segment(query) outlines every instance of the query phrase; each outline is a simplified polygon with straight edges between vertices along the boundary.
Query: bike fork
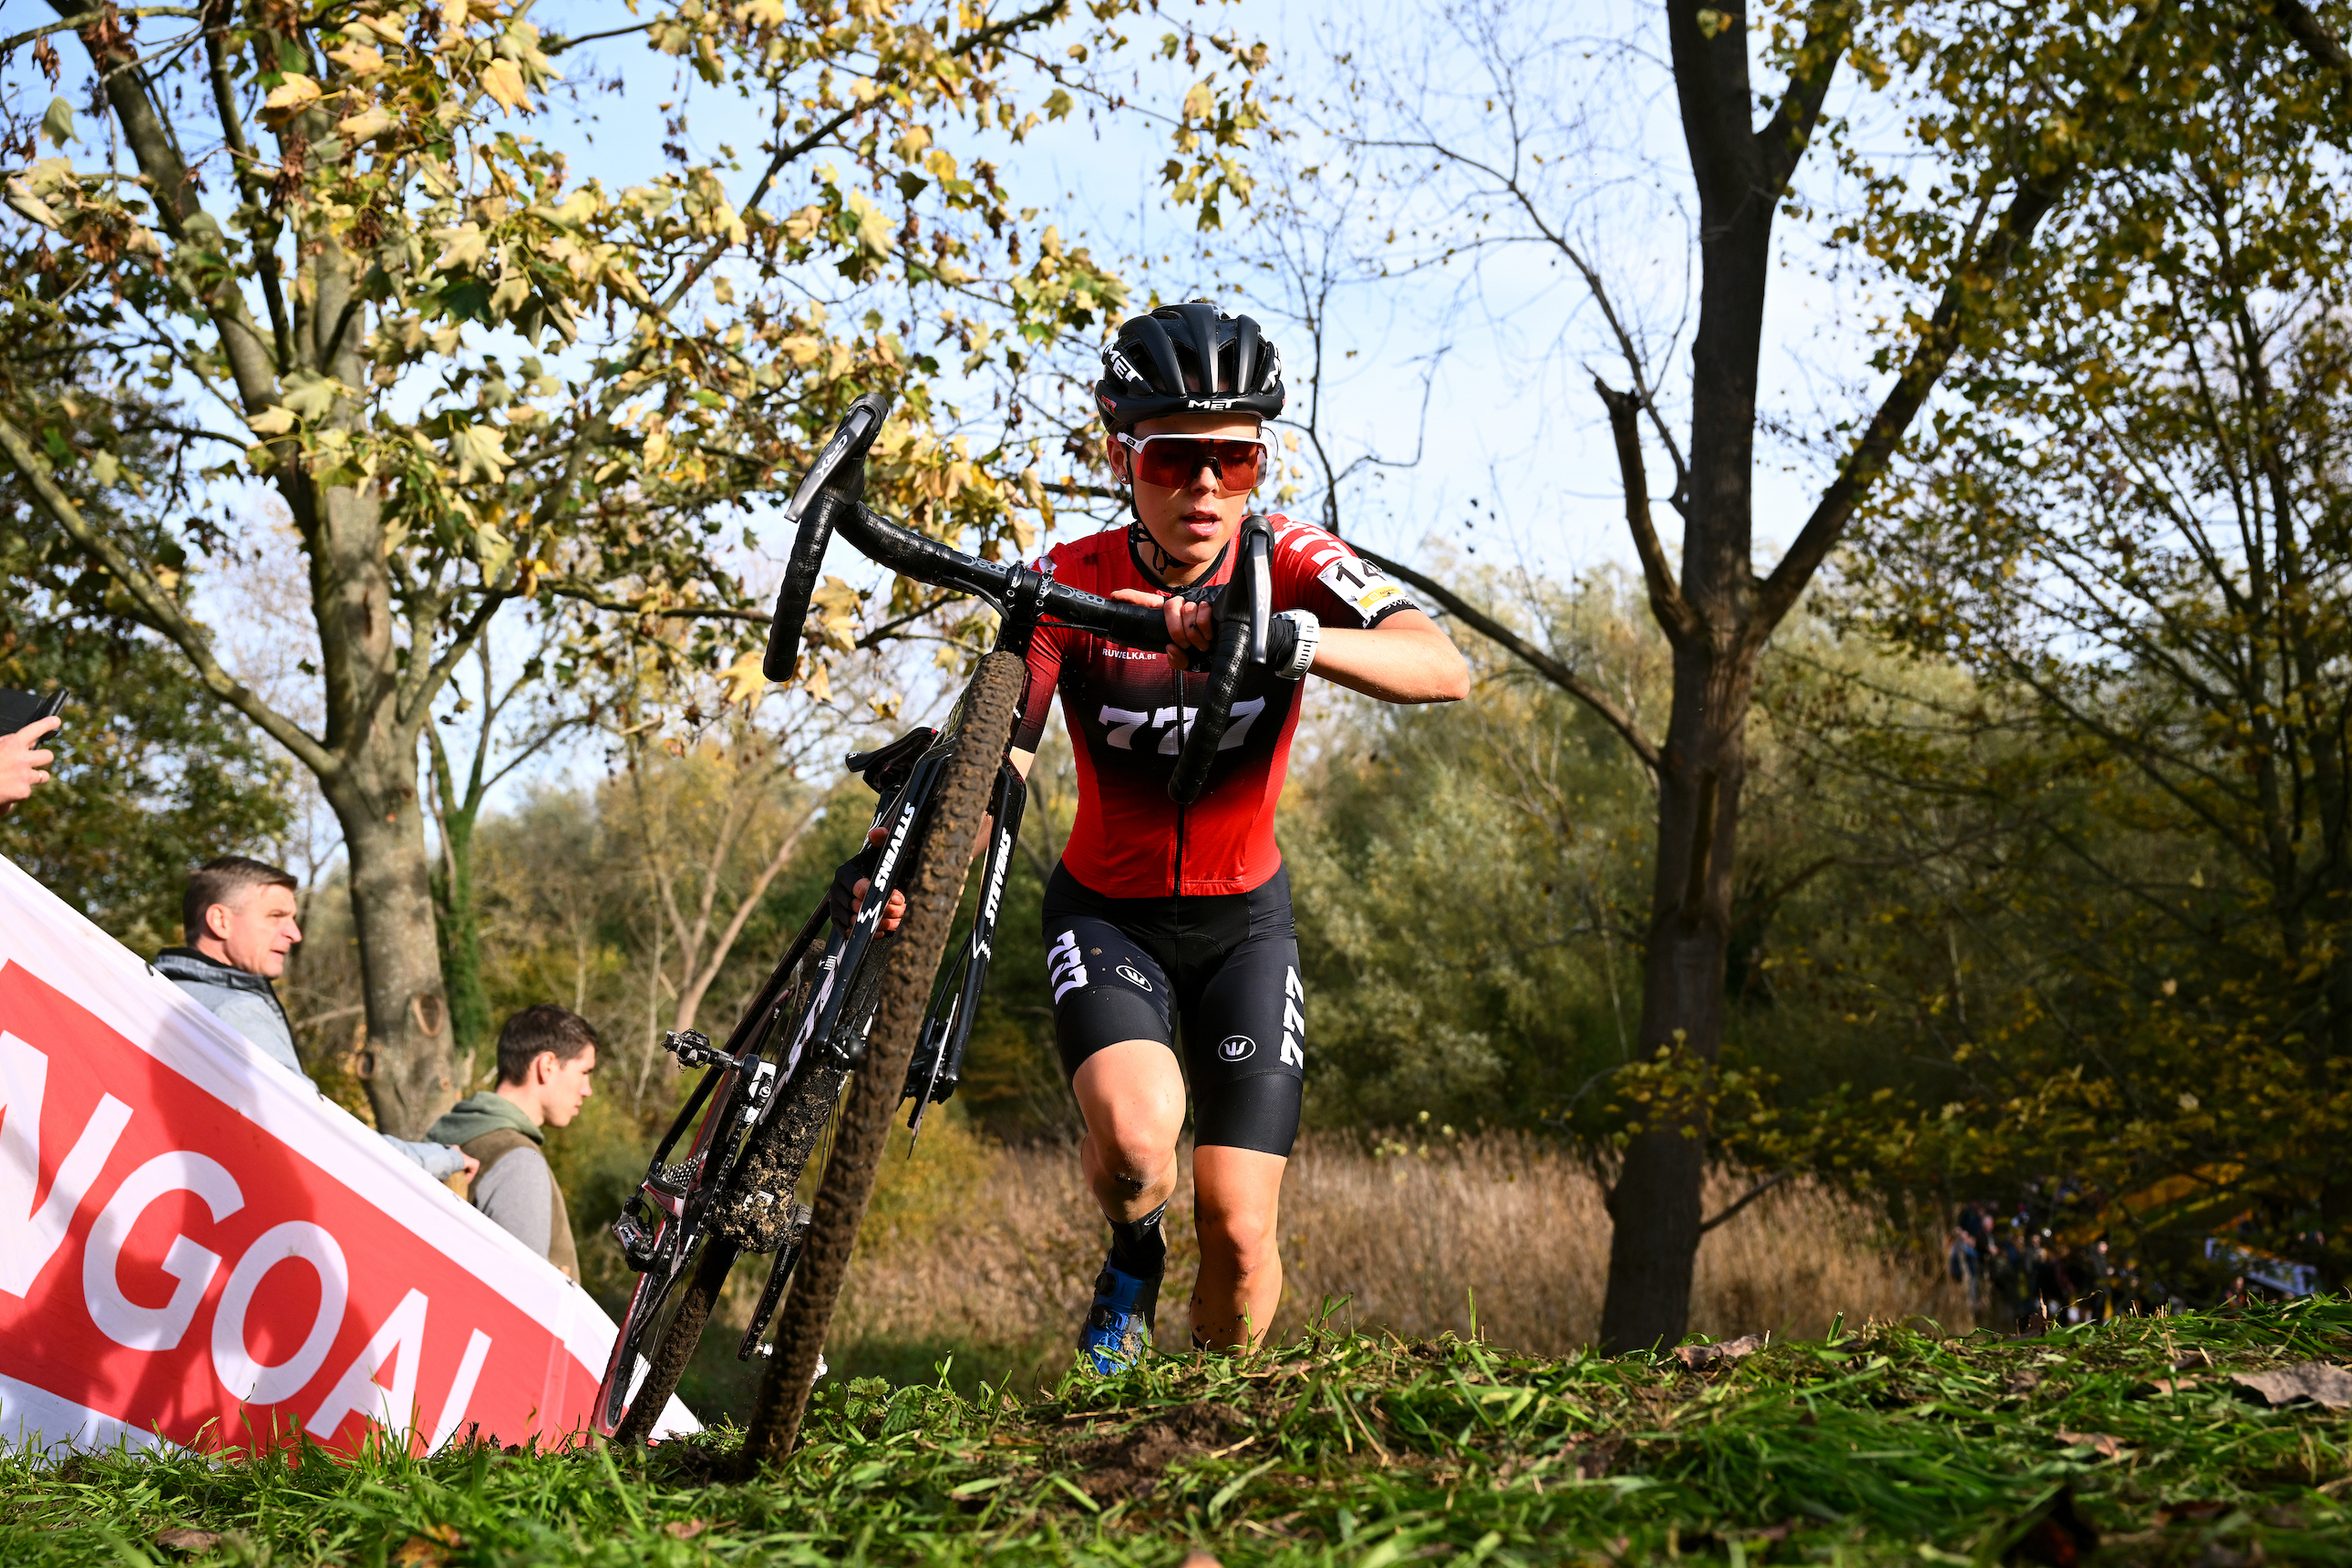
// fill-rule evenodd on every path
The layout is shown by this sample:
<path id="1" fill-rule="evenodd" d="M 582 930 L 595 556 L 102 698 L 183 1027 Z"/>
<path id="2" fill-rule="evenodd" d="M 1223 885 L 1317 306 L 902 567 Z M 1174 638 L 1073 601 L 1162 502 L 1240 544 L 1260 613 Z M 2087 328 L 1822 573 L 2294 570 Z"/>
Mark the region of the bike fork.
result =
<path id="1" fill-rule="evenodd" d="M 913 1061 L 919 1073 L 927 1060 L 929 1068 L 919 1086 L 911 1078 L 908 1090 L 917 1100 L 909 1118 L 909 1157 L 930 1104 L 947 1100 L 954 1092 L 990 964 L 1002 898 L 1025 810 L 1026 784 L 1008 762 L 1000 771 L 990 809 L 995 827 L 983 865 L 982 895 L 960 966 L 961 979 L 944 1015 L 937 1016 L 928 1024 Z"/>

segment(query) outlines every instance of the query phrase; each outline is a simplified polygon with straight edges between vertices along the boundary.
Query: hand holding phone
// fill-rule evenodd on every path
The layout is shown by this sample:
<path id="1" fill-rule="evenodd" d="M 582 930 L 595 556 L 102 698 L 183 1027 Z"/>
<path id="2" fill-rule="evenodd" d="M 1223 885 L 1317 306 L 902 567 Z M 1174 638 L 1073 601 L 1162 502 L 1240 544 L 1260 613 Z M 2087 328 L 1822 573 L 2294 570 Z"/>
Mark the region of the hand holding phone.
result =
<path id="1" fill-rule="evenodd" d="M 49 782 L 55 753 L 41 742 L 62 725 L 58 715 L 68 694 L 60 687 L 43 699 L 15 691 L 0 692 L 0 816 L 5 816 L 20 801 L 27 798 L 37 785 Z M 22 706 L 7 702 L 5 699 L 22 699 Z"/>

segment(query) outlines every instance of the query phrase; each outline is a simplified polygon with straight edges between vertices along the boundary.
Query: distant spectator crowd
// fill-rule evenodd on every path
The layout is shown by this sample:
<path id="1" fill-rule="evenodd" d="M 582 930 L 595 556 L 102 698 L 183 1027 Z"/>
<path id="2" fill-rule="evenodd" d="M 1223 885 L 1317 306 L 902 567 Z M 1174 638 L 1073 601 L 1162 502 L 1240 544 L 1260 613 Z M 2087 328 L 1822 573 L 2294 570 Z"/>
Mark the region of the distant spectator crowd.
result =
<path id="1" fill-rule="evenodd" d="M 1965 1285 L 1977 1321 L 2025 1331 L 2152 1311 L 2178 1302 L 2142 1272 L 2136 1260 L 2117 1257 L 2105 1234 L 2069 1246 L 2048 1223 L 2038 1223 L 2032 1205 L 2021 1202 L 2003 1215 L 1991 1203 L 1977 1201 L 1963 1206 L 1946 1245 L 1949 1278 Z"/>

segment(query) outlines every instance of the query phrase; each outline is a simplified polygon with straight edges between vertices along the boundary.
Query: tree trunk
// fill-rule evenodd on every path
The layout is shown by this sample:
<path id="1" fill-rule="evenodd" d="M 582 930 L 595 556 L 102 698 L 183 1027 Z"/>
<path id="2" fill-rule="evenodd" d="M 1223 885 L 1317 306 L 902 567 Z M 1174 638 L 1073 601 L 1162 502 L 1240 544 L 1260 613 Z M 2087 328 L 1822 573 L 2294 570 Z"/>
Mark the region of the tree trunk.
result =
<path id="1" fill-rule="evenodd" d="M 493 1040 L 490 1005 L 482 975 L 478 916 L 472 880 L 471 836 L 476 825 L 476 810 L 470 807 L 444 814 L 439 822 L 443 854 L 431 880 L 442 974 L 448 1002 L 450 1046 L 461 1075 L 467 1079 L 482 1068 L 481 1050 Z"/>
<path id="2" fill-rule="evenodd" d="M 420 731 L 430 712 L 402 710 L 410 672 L 396 643 L 380 500 L 371 491 L 312 487 L 306 473 L 286 472 L 279 484 L 307 537 L 327 704 L 326 744 L 341 764 L 321 784 L 344 832 L 368 1032 L 367 1090 L 381 1131 L 415 1140 L 457 1098 L 419 783 Z"/>
<path id="3" fill-rule="evenodd" d="M 370 1058 L 365 1072 L 369 1098 L 381 1131 L 415 1140 L 457 1098 L 435 913 L 428 886 L 429 856 L 415 785 L 394 784 L 365 791 L 340 789 L 330 798 L 346 837 L 354 924 L 361 960 Z M 414 742 L 386 747 L 378 778 L 415 766 Z"/>
<path id="4" fill-rule="evenodd" d="M 1653 571 L 1653 601 L 1675 650 L 1672 707 L 1658 766 L 1659 830 L 1646 952 L 1640 1049 L 1648 1059 L 1668 1052 L 1677 1092 L 1660 1098 L 1632 1143 L 1608 1201 L 1612 1218 L 1612 1265 L 1602 1313 L 1602 1348 L 1623 1351 L 1680 1339 L 1686 1328 L 1709 1129 L 1708 1099 L 1721 1047 L 1731 898 L 1749 696 L 1769 624 L 1759 626 L 1752 542 L 1752 464 L 1759 355 L 1778 195 L 1794 161 L 1790 130 L 1750 131 L 1747 43 L 1737 25 L 1708 40 L 1685 7 L 1669 15 L 1682 120 L 1700 198 L 1701 306 L 1693 342 L 1691 438 L 1680 584 L 1664 579 L 1662 555 Z M 1640 502 L 1640 531 L 1647 532 L 1646 486 L 1636 455 L 1626 475 L 1629 507 Z M 1619 441 L 1633 427 L 1627 409 Z"/>
<path id="5" fill-rule="evenodd" d="M 1654 1100 L 1643 1131 L 1633 1138 L 1608 1201 L 1614 1226 L 1601 1341 L 1607 1351 L 1631 1350 L 1680 1339 L 1687 1321 L 1693 1269 L 1702 1226 L 1701 1198 L 1708 1127 L 1706 1098 L 1721 1046 L 1738 805 L 1745 768 L 1744 733 L 1755 660 L 1716 647 L 1710 638 L 1676 649 L 1673 713 L 1658 773 L 1659 823 L 1640 1038 L 1646 1058 L 1666 1051 L 1682 1091 Z"/>

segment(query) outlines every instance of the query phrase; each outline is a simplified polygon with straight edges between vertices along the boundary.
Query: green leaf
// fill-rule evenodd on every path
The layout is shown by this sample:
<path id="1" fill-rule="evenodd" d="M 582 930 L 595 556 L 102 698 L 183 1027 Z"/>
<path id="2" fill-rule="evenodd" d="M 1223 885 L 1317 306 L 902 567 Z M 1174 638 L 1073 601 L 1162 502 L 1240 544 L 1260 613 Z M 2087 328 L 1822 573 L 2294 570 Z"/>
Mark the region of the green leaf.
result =
<path id="1" fill-rule="evenodd" d="M 61 148 L 68 142 L 79 141 L 74 130 L 74 116 L 72 107 L 65 98 L 59 96 L 53 99 L 43 116 L 41 125 L 43 134 L 55 145 Z"/>

